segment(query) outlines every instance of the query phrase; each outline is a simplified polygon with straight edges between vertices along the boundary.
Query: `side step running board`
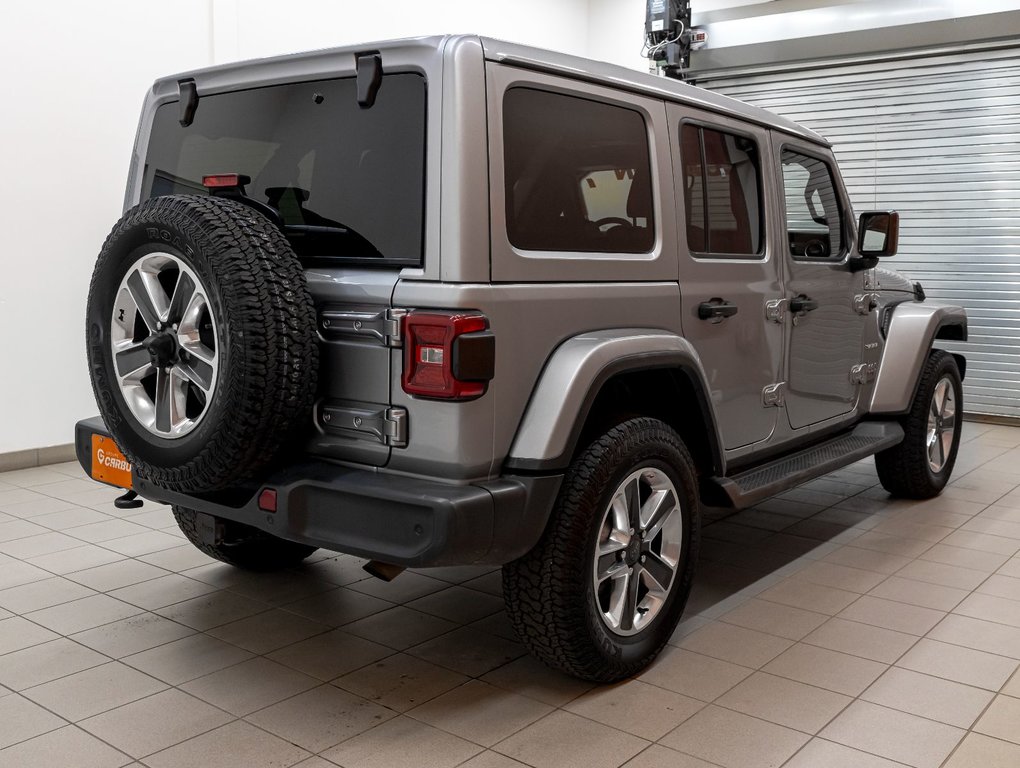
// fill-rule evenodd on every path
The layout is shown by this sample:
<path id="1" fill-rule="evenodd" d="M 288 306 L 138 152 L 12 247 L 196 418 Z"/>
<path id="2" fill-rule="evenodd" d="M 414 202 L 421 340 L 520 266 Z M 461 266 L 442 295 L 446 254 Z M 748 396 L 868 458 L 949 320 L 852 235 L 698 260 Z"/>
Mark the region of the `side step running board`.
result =
<path id="1" fill-rule="evenodd" d="M 714 506 L 745 508 L 769 497 L 900 443 L 905 436 L 899 422 L 884 422 L 863 422 L 851 431 L 832 438 L 811 447 L 726 477 L 705 478 L 702 482 L 701 493 L 703 503 Z"/>

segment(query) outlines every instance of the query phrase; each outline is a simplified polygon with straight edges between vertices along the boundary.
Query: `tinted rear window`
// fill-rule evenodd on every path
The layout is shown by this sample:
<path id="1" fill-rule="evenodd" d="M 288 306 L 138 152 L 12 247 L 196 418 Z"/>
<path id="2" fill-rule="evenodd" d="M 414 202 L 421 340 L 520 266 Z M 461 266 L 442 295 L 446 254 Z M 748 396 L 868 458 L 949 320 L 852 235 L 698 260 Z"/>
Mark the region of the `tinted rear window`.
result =
<path id="1" fill-rule="evenodd" d="M 647 129 L 642 115 L 634 110 L 581 98 L 517 86 L 507 91 L 504 100 L 505 190 L 508 239 L 517 248 L 534 250 L 642 253 L 650 251 L 654 243 L 653 203 Z"/>
<path id="2" fill-rule="evenodd" d="M 301 257 L 339 258 L 412 265 L 421 264 L 423 246 L 425 121 L 426 93 L 424 77 L 414 74 L 385 75 L 374 106 L 366 110 L 358 106 L 354 78 L 283 85 L 202 97 L 192 125 L 185 128 L 179 125 L 179 105 L 175 102 L 160 107 L 155 114 L 146 162 L 142 198 L 176 194 L 205 194 L 202 176 L 236 172 L 250 177 L 246 195 L 279 211 L 289 240 Z"/>

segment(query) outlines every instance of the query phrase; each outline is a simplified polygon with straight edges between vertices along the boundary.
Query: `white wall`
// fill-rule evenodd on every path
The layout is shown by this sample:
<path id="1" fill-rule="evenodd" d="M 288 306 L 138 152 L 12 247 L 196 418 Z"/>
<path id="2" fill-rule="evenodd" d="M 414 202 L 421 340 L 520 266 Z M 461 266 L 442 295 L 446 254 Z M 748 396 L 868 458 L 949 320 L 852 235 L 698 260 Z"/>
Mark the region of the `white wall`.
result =
<path id="1" fill-rule="evenodd" d="M 287 4 L 275 0 L 212 0 L 216 22 L 216 61 L 227 61 L 385 39 L 448 33 L 476 33 L 582 55 L 587 53 L 588 0 L 515 0 L 499 3 L 470 0 L 391 0 L 385 3 L 367 3 L 354 0 L 291 0 Z"/>
<path id="2" fill-rule="evenodd" d="M 101 0 L 36 0 L 4 4 L 0 25 L 0 267 L 0 454 L 70 443 L 74 421 L 96 413 L 84 355 L 84 315 L 87 290 L 95 258 L 107 233 L 120 215 L 129 155 L 143 94 L 157 76 L 216 63 L 377 39 L 448 32 L 474 32 L 647 69 L 640 55 L 645 0 L 518 0 L 500 5 L 469 0 L 393 0 L 382 14 L 381 5 L 345 0 L 150 0 Z"/>
<path id="3" fill-rule="evenodd" d="M 72 443 L 74 421 L 97 412 L 89 383 L 84 352 L 85 299 L 94 261 L 104 238 L 120 214 L 130 149 L 144 92 L 156 75 L 211 63 L 209 0 L 174 0 L 173 4 L 117 0 L 98 2 L 39 0 L 4 4 L 0 26 L 0 298 L 0 453 Z"/>
<path id="4" fill-rule="evenodd" d="M 648 60 L 642 54 L 646 6 L 646 0 L 590 0 L 589 42 L 587 55 L 592 58 L 616 64 L 644 72 L 648 72 Z"/>

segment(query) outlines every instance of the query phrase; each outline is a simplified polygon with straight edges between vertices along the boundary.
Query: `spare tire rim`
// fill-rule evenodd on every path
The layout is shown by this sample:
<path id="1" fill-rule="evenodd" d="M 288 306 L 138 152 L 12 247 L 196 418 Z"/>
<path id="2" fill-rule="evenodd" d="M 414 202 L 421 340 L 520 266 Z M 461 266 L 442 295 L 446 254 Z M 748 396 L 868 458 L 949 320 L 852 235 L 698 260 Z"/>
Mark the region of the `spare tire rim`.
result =
<path id="1" fill-rule="evenodd" d="M 628 636 L 641 632 L 659 615 L 666 602 L 676 576 L 682 552 L 683 528 L 679 497 L 669 476 L 660 469 L 645 467 L 632 472 L 617 486 L 604 513 L 598 530 L 592 574 L 596 606 L 605 625 L 614 634 Z"/>
<path id="2" fill-rule="evenodd" d="M 942 471 L 950 457 L 956 429 L 956 399 L 953 381 L 948 376 L 944 376 L 937 382 L 929 408 L 926 444 L 930 471 L 937 474 Z"/>
<path id="3" fill-rule="evenodd" d="M 115 376 L 126 405 L 139 424 L 148 432 L 162 438 L 177 439 L 193 431 L 209 410 L 217 380 L 218 337 L 215 319 L 209 305 L 208 293 L 195 272 L 177 256 L 164 252 L 153 252 L 141 257 L 127 271 L 116 294 L 111 321 L 111 349 Z"/>

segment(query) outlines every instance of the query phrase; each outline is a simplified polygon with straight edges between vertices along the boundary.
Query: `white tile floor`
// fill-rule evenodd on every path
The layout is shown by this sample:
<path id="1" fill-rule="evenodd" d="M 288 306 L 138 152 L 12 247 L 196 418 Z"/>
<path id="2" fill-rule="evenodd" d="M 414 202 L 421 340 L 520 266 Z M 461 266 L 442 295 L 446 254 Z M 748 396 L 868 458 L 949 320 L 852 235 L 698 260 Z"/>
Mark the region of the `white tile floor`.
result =
<path id="1" fill-rule="evenodd" d="M 86 480 L 73 464 L 0 474 L 0 767 L 189 767 L 414 768 L 443 767 L 724 768 L 876 768 L 884 766 L 999 768 L 1020 766 L 1020 429 L 967 423 L 954 481 L 940 498 L 924 503 L 893 501 L 881 490 L 868 460 L 735 515 L 708 509 L 699 575 L 685 621 L 658 662 L 639 678 L 599 689 L 549 671 L 525 655 L 503 616 L 497 569 L 451 568 L 407 572 L 389 585 L 366 576 L 356 558 L 320 551 L 301 569 L 270 575 L 249 575 L 209 560 L 183 540 L 165 506 L 119 511 L 110 503 L 116 493 Z"/>

